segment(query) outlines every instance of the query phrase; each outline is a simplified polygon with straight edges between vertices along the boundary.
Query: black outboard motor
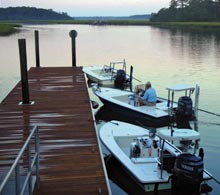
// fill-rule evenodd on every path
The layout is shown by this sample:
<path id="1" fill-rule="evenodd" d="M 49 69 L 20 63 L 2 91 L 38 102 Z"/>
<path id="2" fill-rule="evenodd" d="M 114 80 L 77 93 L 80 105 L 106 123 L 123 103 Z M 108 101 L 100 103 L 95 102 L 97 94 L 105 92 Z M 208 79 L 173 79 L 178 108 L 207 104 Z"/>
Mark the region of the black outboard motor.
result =
<path id="1" fill-rule="evenodd" d="M 178 114 L 185 117 L 189 118 L 192 117 L 193 112 L 192 105 L 192 99 L 190 97 L 186 96 L 183 96 L 179 98 L 178 103 Z"/>
<path id="2" fill-rule="evenodd" d="M 120 89 L 124 89 L 126 80 L 126 74 L 124 70 L 122 69 L 121 69 L 117 70 L 117 71 L 114 82 L 114 87 Z"/>
<path id="3" fill-rule="evenodd" d="M 199 192 L 200 188 L 200 185 L 203 179 L 203 170 L 204 164 L 203 166 L 203 161 L 200 156 L 196 156 L 192 154 L 187 153 L 183 153 L 178 156 L 177 157 L 174 168 L 174 178 L 176 179 L 175 184 L 176 185 L 175 187 L 181 188 L 189 191 L 195 193 Z"/>
<path id="4" fill-rule="evenodd" d="M 189 122 L 189 121 L 192 117 L 193 113 L 192 100 L 190 97 L 186 96 L 183 96 L 179 98 L 178 102 L 178 106 L 176 114 L 176 118 L 177 128 L 191 128 Z"/>

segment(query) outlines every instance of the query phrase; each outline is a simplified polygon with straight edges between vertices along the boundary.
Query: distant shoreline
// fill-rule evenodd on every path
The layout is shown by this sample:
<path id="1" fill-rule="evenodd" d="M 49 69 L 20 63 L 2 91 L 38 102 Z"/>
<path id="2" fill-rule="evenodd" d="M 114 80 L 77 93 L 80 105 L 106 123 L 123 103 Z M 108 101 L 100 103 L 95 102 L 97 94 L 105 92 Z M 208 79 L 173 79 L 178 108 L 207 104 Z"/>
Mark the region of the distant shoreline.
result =
<path id="1" fill-rule="evenodd" d="M 173 27 L 192 28 L 196 29 L 201 28 L 203 29 L 208 28 L 220 28 L 220 22 L 151 22 L 147 20 L 14 20 L 12 21 L 0 21 L 0 34 L 1 36 L 8 35 L 13 34 L 11 33 L 17 32 L 17 27 L 20 27 L 24 24 L 30 24 L 34 25 L 39 24 L 71 24 L 92 25 L 125 25 L 123 26 L 130 25 L 146 25 L 162 27 L 166 27 L 168 28 Z"/>

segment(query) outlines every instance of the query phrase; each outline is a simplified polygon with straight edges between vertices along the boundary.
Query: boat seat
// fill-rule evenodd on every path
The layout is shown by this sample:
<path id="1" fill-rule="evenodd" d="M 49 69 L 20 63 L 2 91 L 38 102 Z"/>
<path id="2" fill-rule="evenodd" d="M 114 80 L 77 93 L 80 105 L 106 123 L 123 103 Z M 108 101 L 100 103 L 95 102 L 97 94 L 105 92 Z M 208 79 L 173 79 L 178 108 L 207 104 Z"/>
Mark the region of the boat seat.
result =
<path id="1" fill-rule="evenodd" d="M 149 158 L 131 158 L 131 161 L 136 164 L 143 163 L 157 163 L 157 159 L 152 157 L 147 157 Z"/>

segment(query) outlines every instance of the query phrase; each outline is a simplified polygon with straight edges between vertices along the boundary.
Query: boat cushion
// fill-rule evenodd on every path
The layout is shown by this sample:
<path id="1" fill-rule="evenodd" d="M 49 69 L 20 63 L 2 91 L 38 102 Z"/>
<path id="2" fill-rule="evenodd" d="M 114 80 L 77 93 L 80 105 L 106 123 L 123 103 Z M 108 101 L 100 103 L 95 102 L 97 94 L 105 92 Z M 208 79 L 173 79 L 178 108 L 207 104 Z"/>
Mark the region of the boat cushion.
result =
<path id="1" fill-rule="evenodd" d="M 157 159 L 152 157 L 147 157 L 149 158 L 131 158 L 131 161 L 136 164 L 137 163 L 157 163 Z"/>

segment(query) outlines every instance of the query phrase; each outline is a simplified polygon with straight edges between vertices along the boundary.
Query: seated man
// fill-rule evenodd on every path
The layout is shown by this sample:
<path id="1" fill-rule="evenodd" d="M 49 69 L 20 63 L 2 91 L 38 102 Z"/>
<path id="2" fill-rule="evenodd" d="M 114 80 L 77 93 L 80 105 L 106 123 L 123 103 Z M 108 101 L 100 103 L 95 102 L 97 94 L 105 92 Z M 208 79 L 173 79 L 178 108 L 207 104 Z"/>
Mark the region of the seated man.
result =
<path id="1" fill-rule="evenodd" d="M 145 86 L 145 92 L 143 96 L 142 97 L 138 97 L 138 101 L 140 105 L 140 106 L 145 105 L 150 106 L 154 106 L 156 105 L 157 97 L 155 89 L 151 87 L 151 83 L 148 81 Z"/>

